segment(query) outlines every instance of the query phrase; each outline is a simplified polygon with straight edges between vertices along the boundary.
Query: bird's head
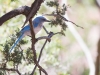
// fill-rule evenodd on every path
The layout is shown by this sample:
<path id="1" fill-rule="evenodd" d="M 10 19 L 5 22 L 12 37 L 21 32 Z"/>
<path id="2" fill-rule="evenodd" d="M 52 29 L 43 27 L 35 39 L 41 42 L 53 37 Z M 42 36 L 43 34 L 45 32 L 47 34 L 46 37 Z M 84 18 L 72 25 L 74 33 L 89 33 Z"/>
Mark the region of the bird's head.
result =
<path id="1" fill-rule="evenodd" d="M 34 21 L 38 23 L 49 22 L 50 22 L 50 21 L 46 19 L 46 18 L 42 16 L 39 16 L 35 18 Z"/>

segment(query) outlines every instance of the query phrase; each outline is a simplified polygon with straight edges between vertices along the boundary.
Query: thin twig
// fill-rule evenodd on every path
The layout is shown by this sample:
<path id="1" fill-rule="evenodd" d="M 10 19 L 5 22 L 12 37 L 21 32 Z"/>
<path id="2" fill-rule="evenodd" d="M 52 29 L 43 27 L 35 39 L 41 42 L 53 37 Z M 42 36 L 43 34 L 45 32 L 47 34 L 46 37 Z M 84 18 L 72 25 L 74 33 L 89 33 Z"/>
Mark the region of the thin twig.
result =
<path id="1" fill-rule="evenodd" d="M 41 49 L 40 52 L 38 59 L 38 63 L 39 63 L 43 50 L 47 42 L 47 40 L 46 40 Z M 48 36 L 48 38 L 50 38 L 54 35 L 56 35 L 52 32 L 50 32 Z M 33 75 L 37 66 L 36 64 L 31 74 L 29 75 Z"/>
<path id="2" fill-rule="evenodd" d="M 39 55 L 38 62 L 39 63 L 41 55 L 42 55 L 42 52 L 47 42 L 47 40 L 46 40 L 42 47 Z M 31 74 L 29 75 L 33 75 L 37 66 L 36 64 Z"/>
<path id="3" fill-rule="evenodd" d="M 54 35 L 59 34 L 61 34 L 61 32 L 58 32 L 54 33 Z"/>
<path id="4" fill-rule="evenodd" d="M 50 42 L 52 40 L 50 38 L 46 36 L 41 36 L 43 37 L 38 37 L 37 40 L 46 39 Z"/>
<path id="5" fill-rule="evenodd" d="M 15 71 L 20 75 L 21 75 L 21 74 L 18 69 L 10 68 L 0 68 L 0 70 L 4 70 L 11 71 Z"/>
<path id="6" fill-rule="evenodd" d="M 47 42 L 47 40 L 46 40 L 41 49 L 40 52 L 38 60 L 38 64 L 39 63 L 42 53 L 43 50 Z M 48 36 L 48 38 L 50 38 L 54 35 L 56 35 L 52 32 L 50 32 Z M 56 34 L 58 34 L 57 32 Z"/>
<path id="7" fill-rule="evenodd" d="M 47 40 L 46 40 L 41 49 L 40 52 L 38 60 L 38 64 L 39 63 L 42 53 L 43 50 L 47 42 Z M 29 75 L 33 75 L 37 66 L 36 64 L 31 74 Z M 45 27 L 43 27 L 47 34 L 48 34 L 48 32 Z"/>
<path id="8" fill-rule="evenodd" d="M 20 45 L 21 44 L 18 45 L 21 50 L 22 52 L 23 50 Z"/>
<path id="9" fill-rule="evenodd" d="M 78 25 L 73 22 L 66 19 L 66 18 L 59 14 L 45 14 L 43 15 L 52 16 L 59 17 L 65 21 L 70 22 L 78 27 L 80 27 L 80 28 L 84 29 L 84 28 Z"/>

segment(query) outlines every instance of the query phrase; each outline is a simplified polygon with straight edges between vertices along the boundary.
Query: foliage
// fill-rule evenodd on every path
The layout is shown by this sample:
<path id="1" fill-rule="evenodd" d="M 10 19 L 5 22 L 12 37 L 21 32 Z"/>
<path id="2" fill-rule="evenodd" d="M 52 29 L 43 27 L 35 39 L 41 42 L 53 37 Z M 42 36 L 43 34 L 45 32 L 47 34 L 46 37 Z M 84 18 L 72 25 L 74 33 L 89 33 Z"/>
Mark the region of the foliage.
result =
<path id="1" fill-rule="evenodd" d="M 20 43 L 22 45 L 27 43 L 27 41 L 25 40 L 21 40 L 19 44 L 15 47 L 14 51 L 10 56 L 9 51 L 12 45 L 15 41 L 19 35 L 18 31 L 19 33 L 19 30 L 17 30 L 16 34 L 17 32 L 16 36 L 14 33 L 9 39 L 8 37 L 8 40 L 3 44 L 0 45 L 2 46 L 4 50 L 2 50 L 2 54 L 4 55 L 4 59 L 3 60 L 7 62 L 5 63 L 9 62 L 13 62 L 13 64 L 20 64 L 23 57 L 23 51 L 21 50 Z"/>
<path id="2" fill-rule="evenodd" d="M 21 40 L 18 45 L 14 48 L 14 52 L 10 54 L 9 55 L 9 51 L 12 45 L 18 37 L 20 34 L 19 35 L 19 30 L 20 29 L 16 30 L 16 34 L 14 34 L 10 37 L 9 38 L 4 44 L 1 44 L 1 47 L 3 47 L 3 50 L 1 51 L 4 58 L 2 58 L 3 62 L 2 60 L 1 64 L 5 64 L 0 66 L 0 67 L 4 68 L 4 67 L 8 68 L 8 64 L 7 66 L 8 63 L 11 67 L 9 68 L 14 67 L 15 67 L 16 70 L 16 65 L 18 68 L 19 65 L 23 65 L 24 67 L 23 61 L 27 66 L 33 64 L 34 64 L 34 60 L 33 62 L 34 57 L 33 53 L 31 49 L 32 48 L 28 48 L 24 50 L 22 50 L 21 45 L 23 45 L 27 43 L 27 41 L 25 40 Z M 45 55 L 45 58 L 43 62 L 45 62 L 45 66 L 48 65 L 49 66 L 50 65 L 54 65 L 56 67 L 58 64 L 59 66 L 57 67 L 60 67 L 60 63 L 57 62 L 59 62 L 58 58 L 59 52 L 62 48 L 59 43 L 61 42 L 58 40 L 54 40 L 56 41 L 52 41 L 52 43 L 48 44 L 50 45 L 45 48 L 47 54 L 48 52 L 48 55 Z M 26 75 L 30 72 L 25 72 Z M 2 70 L 1 73 L 4 73 Z M 50 50 L 51 51 L 48 50 L 49 48 Z"/>
<path id="3" fill-rule="evenodd" d="M 54 1 L 47 2 L 47 6 L 54 8 L 55 8 L 54 12 L 53 10 L 51 14 L 54 15 L 54 14 L 61 15 L 65 15 L 66 9 L 67 11 L 67 7 L 64 3 L 61 8 L 60 4 L 59 6 L 58 0 L 57 2 L 56 0 Z M 50 21 L 52 22 L 48 23 L 52 26 L 56 26 L 60 25 L 61 29 L 62 36 L 63 35 L 65 35 L 64 32 L 66 30 L 67 26 L 64 20 L 60 17 L 55 17 L 57 18 Z"/>

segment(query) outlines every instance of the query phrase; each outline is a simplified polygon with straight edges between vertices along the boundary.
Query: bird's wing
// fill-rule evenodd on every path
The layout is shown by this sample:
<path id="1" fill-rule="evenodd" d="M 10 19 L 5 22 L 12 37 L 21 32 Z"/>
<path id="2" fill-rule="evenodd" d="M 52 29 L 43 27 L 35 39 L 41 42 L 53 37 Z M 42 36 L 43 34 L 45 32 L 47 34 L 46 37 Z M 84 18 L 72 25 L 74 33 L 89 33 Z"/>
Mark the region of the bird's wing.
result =
<path id="1" fill-rule="evenodd" d="M 30 30 L 30 25 L 25 26 L 20 32 L 23 33 L 26 31 Z M 34 29 L 35 28 L 39 25 L 37 22 L 33 22 Z"/>
<path id="2" fill-rule="evenodd" d="M 10 54 L 12 51 L 19 42 L 23 37 L 23 35 L 22 33 L 12 46 L 10 50 L 9 51 Z"/>
<path id="3" fill-rule="evenodd" d="M 24 33 L 26 31 L 30 30 L 30 26 L 28 25 L 26 26 L 19 32 Z"/>
<path id="4" fill-rule="evenodd" d="M 39 24 L 39 22 L 37 22 L 33 21 L 33 25 L 35 29 Z"/>
<path id="5" fill-rule="evenodd" d="M 21 31 L 20 30 L 21 34 L 17 40 L 15 42 L 9 51 L 10 54 L 14 48 L 24 36 L 24 34 L 25 32 L 30 30 L 30 25 L 25 26 Z M 39 24 L 35 22 L 34 22 L 33 26 L 34 24 L 34 28 L 38 26 Z"/>

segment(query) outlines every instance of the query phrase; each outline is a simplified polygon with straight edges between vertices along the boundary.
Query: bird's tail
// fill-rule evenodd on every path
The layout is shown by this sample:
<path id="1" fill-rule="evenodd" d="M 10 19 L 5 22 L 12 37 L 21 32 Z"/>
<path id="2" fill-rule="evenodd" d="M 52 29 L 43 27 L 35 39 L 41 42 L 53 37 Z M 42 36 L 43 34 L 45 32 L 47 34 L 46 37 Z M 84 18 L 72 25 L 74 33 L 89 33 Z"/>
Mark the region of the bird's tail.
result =
<path id="1" fill-rule="evenodd" d="M 10 50 L 9 51 L 10 54 L 14 48 L 19 42 L 23 37 L 23 34 L 21 34 L 12 46 Z"/>

